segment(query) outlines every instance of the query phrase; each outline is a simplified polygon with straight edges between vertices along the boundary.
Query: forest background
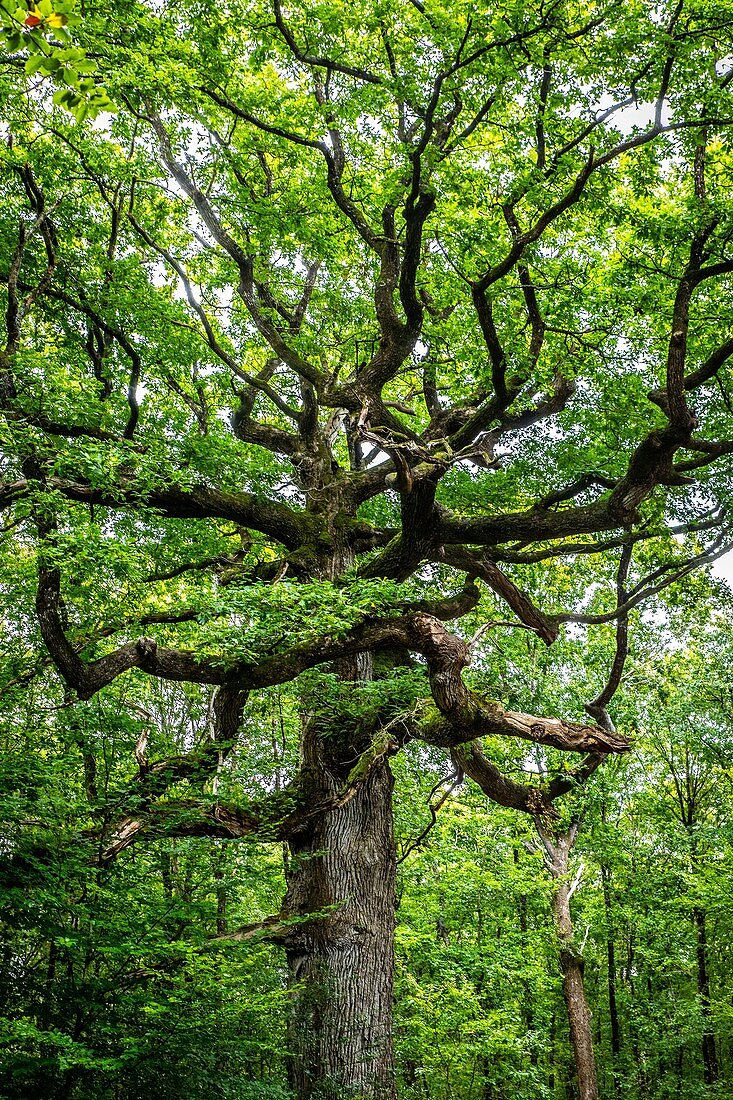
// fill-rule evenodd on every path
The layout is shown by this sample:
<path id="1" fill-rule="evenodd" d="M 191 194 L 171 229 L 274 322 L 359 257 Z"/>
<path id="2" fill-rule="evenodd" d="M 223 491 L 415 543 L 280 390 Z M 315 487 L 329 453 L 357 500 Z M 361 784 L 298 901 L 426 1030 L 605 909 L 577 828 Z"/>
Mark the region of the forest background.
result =
<path id="1" fill-rule="evenodd" d="M 0 273 L 5 315 L 0 364 L 2 658 L 0 896 L 0 1096 L 143 1100 L 148 1097 L 552 1099 L 726 1097 L 733 1079 L 731 956 L 731 591 L 709 568 L 730 550 L 731 360 L 733 13 L 728 4 L 515 3 L 487 10 L 458 0 L 361 3 L 117 4 L 98 9 L 2 1 Z"/>

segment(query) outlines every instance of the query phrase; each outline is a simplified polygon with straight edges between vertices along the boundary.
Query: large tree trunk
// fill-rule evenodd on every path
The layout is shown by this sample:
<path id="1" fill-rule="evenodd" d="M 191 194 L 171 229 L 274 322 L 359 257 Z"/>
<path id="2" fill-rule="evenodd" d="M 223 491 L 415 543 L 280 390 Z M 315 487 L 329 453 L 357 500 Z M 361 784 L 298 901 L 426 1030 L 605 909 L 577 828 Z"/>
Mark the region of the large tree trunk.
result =
<path id="1" fill-rule="evenodd" d="M 294 927 L 287 937 L 286 949 L 293 1000 L 289 1037 L 290 1084 L 299 1100 L 358 1097 L 386 1100 L 396 1097 L 391 1025 L 395 912 L 395 854 L 392 813 L 392 776 L 386 760 L 378 765 L 355 797 L 342 808 L 320 817 L 307 835 L 292 845 L 284 916 L 323 914 Z M 336 782 L 323 767 L 316 785 Z"/>
<path id="2" fill-rule="evenodd" d="M 307 830 L 290 840 L 287 864 L 287 890 L 282 909 L 284 920 L 297 919 L 284 938 L 292 998 L 288 1035 L 289 1082 L 298 1100 L 392 1100 L 396 1099 L 392 1026 L 394 956 L 396 855 L 394 838 L 392 792 L 395 781 L 385 758 L 373 766 L 366 781 L 343 806 L 314 818 Z M 301 778 L 313 802 L 325 801 L 339 790 L 379 725 L 379 716 L 354 718 L 347 706 L 339 717 L 339 700 L 330 699 L 325 706 L 316 698 L 303 716 Z M 314 575 L 334 579 L 353 563 L 353 553 L 342 541 L 341 509 L 345 506 L 330 476 L 332 456 L 319 435 L 307 386 L 301 432 L 310 454 L 300 469 L 313 511 L 327 514 L 332 537 L 331 556 L 320 563 Z M 344 696 L 374 676 L 373 656 L 367 651 L 336 662 L 331 668 L 342 681 Z"/>

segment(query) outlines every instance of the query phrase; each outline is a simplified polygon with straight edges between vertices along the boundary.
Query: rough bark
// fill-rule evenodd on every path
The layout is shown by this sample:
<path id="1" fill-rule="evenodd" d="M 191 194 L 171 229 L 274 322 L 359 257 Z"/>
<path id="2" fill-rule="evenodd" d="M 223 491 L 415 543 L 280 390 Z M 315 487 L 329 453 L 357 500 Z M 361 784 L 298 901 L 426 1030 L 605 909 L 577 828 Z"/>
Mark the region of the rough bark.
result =
<path id="1" fill-rule="evenodd" d="M 394 837 L 392 795 L 394 783 L 385 751 L 373 756 L 370 750 L 378 723 L 321 710 L 318 699 L 302 717 L 301 754 L 301 783 L 316 804 L 334 798 L 369 756 L 368 770 L 355 795 L 332 812 L 315 816 L 307 827 L 288 838 L 287 889 L 281 912 L 286 921 L 295 921 L 283 937 L 292 999 L 288 1031 L 288 1083 L 299 1100 L 359 1099 L 366 1100 L 395 1100 L 392 1012 L 394 955 L 396 853 Z M 349 548 L 339 543 L 336 519 L 339 501 L 336 493 L 311 493 L 311 508 L 324 514 L 333 533 L 332 554 L 320 566 L 320 573 L 333 577 L 352 561 Z M 375 676 L 372 651 L 346 651 L 332 666 L 343 683 L 344 693 Z M 309 472 L 319 490 L 326 471 L 313 468 Z"/>
<path id="2" fill-rule="evenodd" d="M 301 1100 L 355 1096 L 384 1100 L 395 1097 L 391 1023 L 395 906 L 395 855 L 392 814 L 392 778 L 387 761 L 381 761 L 359 792 L 347 805 L 318 819 L 308 833 L 290 844 L 291 862 L 283 913 L 289 918 L 317 914 L 290 929 L 285 942 L 293 999 L 289 1033 L 290 1085 Z M 332 782 L 324 766 L 316 782 Z"/>

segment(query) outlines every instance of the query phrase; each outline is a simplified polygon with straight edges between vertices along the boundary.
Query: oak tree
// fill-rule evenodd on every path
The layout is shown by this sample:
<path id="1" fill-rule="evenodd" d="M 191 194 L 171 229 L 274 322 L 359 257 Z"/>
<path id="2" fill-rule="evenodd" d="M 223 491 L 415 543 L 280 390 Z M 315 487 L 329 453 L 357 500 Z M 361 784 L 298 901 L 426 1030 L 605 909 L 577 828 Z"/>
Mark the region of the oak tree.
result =
<path id="1" fill-rule="evenodd" d="M 730 256 L 730 17 L 699 4 L 524 3 L 486 11 L 461 2 L 343 3 L 201 3 L 147 6 L 127 2 L 89 15 L 75 31 L 117 108 L 110 118 L 77 126 L 48 101 L 47 79 L 8 59 L 2 78 L 7 132 L 0 227 L 6 329 L 0 359 L 3 461 L 0 501 L 21 579 L 33 572 L 33 594 L 10 585 L 8 647 L 15 680 L 43 675 L 62 706 L 85 708 L 101 697 L 135 709 L 118 685 L 154 679 L 194 686 L 212 706 L 188 752 L 160 754 L 153 723 L 142 725 L 126 790 L 107 803 L 97 787 L 94 737 L 79 744 L 89 791 L 89 855 L 104 866 L 134 844 L 161 837 L 262 838 L 288 846 L 287 889 L 280 912 L 258 929 L 284 948 L 292 986 L 291 1083 L 298 1096 L 394 1095 L 391 1021 L 395 862 L 390 758 L 411 741 L 452 753 L 495 801 L 550 820 L 557 792 L 629 744 L 606 718 L 611 693 L 589 701 L 589 714 L 536 714 L 474 689 L 469 665 L 487 628 L 529 630 L 550 647 L 567 624 L 623 623 L 630 609 L 726 549 L 726 456 L 733 452 L 726 374 L 731 355 Z M 251 711 L 290 684 L 287 738 L 298 750 L 252 793 L 236 787 L 234 768 L 261 730 Z M 542 584 L 542 568 L 586 560 L 596 560 L 606 609 L 589 613 L 582 597 L 565 607 Z M 504 775 L 477 742 L 484 737 L 520 738 L 559 773 L 527 786 Z M 580 754 L 577 769 L 562 764 L 555 750 Z"/>

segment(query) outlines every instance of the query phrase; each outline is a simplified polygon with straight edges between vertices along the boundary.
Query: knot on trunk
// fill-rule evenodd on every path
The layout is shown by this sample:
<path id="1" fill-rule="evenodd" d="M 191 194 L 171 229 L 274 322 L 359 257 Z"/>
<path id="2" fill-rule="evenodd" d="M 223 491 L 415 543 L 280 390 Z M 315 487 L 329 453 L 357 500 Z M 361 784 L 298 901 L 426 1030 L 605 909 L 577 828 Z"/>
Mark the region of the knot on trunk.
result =
<path id="1" fill-rule="evenodd" d="M 155 663 L 157 654 L 157 643 L 154 638 L 142 637 L 135 642 L 135 647 L 140 660 L 141 667 L 145 667 L 145 665 L 151 665 Z"/>

